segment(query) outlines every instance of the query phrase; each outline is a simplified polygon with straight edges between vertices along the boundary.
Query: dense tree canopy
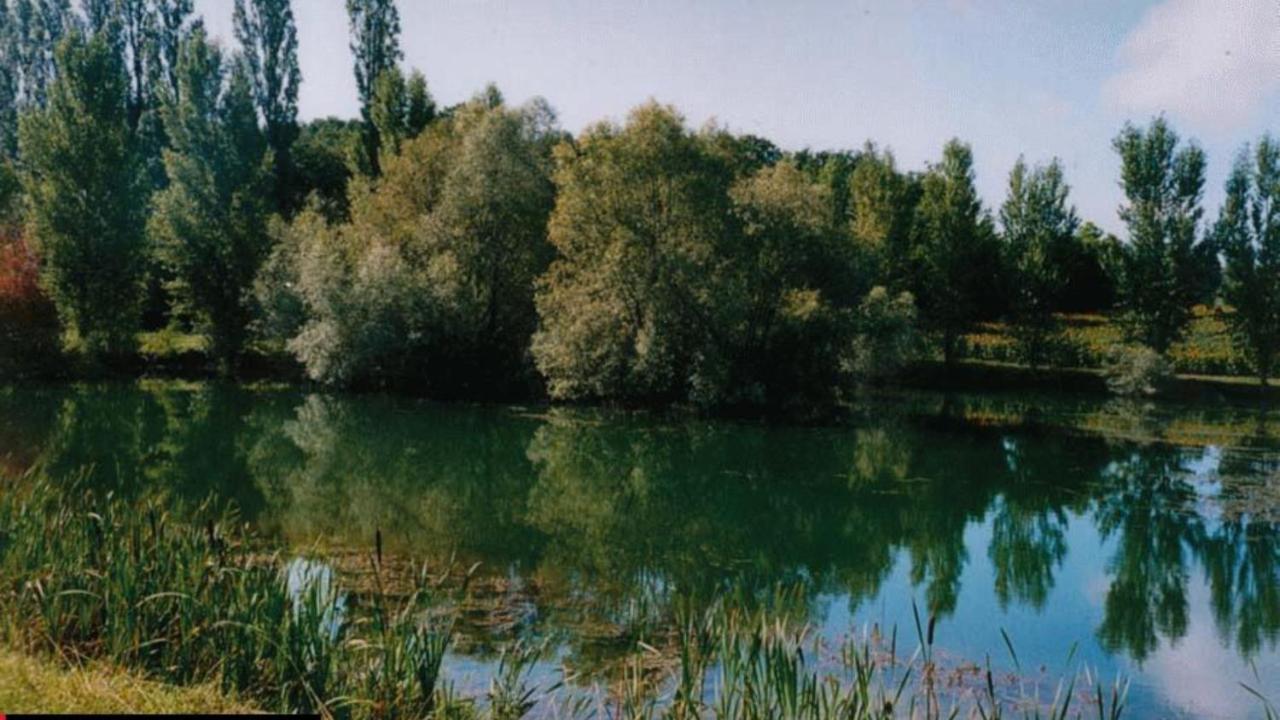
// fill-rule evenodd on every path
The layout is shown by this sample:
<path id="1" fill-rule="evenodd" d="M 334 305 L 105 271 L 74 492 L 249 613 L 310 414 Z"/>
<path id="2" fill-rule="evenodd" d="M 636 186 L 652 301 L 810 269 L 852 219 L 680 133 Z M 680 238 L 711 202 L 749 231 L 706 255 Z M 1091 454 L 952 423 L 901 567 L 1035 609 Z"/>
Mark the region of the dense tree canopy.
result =
<path id="1" fill-rule="evenodd" d="M 169 186 L 156 197 L 150 229 L 162 258 L 174 273 L 174 294 L 188 315 L 197 318 L 210 339 L 214 356 L 225 362 L 234 359 L 242 349 L 252 317 L 249 290 L 269 247 L 266 227 L 270 181 L 266 141 L 257 122 L 247 62 L 225 62 L 220 51 L 207 41 L 202 30 L 197 29 L 183 45 L 178 62 L 179 93 L 165 104 L 164 115 L 172 146 L 164 155 Z"/>
<path id="2" fill-rule="evenodd" d="M 1065 313 L 1122 311 L 1132 339 L 1156 362 L 1182 337 L 1196 304 L 1219 302 L 1259 376 L 1271 375 L 1280 346 L 1280 285 L 1272 208 L 1280 151 L 1266 139 L 1236 165 L 1216 224 L 1202 232 L 1205 155 L 1159 118 L 1144 127 L 1126 126 L 1113 143 L 1121 162 L 1123 239 L 1075 216 L 1061 162 L 1012 168 L 1006 199 L 994 218 L 976 192 L 973 151 L 955 139 L 922 171 L 903 171 L 888 148 L 793 150 L 713 124 L 691 130 L 676 109 L 653 102 L 637 107 L 622 124 L 603 122 L 569 138 L 542 100 L 515 108 L 491 85 L 464 104 L 437 107 L 424 75 L 403 65 L 396 0 L 346 0 L 360 117 L 298 120 L 299 52 L 293 0 L 235 0 L 232 15 L 237 54 L 210 43 L 188 0 L 0 0 L 0 224 L 22 277 L 38 277 L 70 344 L 98 357 L 133 349 L 142 306 L 145 328 L 202 332 L 211 356 L 229 368 L 248 345 L 291 354 L 314 380 L 345 385 L 393 385 L 458 396 L 548 393 L 553 399 L 782 408 L 824 406 L 842 400 L 852 381 L 878 380 L 917 360 L 956 360 L 998 320 L 1008 319 L 1022 362 L 1073 364 L 1072 335 L 1055 333 Z"/>
<path id="3" fill-rule="evenodd" d="M 24 114 L 20 134 L 31 235 L 42 258 L 45 283 L 73 337 L 91 354 L 114 354 L 134 347 L 146 246 L 143 239 L 144 208 L 141 176 L 128 124 L 127 87 L 121 59 L 103 33 L 90 37 L 74 31 L 58 48 L 58 76 L 50 86 L 47 107 Z"/>
<path id="4" fill-rule="evenodd" d="M 553 398 L 687 399 L 702 367 L 699 347 L 703 338 L 724 333 L 713 321 L 714 281 L 727 227 L 731 175 L 724 161 L 711 152 L 706 138 L 691 133 L 675 109 L 651 103 L 634 110 L 623 127 L 602 123 L 587 130 L 575 143 L 557 149 L 555 177 L 557 200 L 549 231 L 558 256 L 540 285 L 537 304 L 542 323 L 532 348 Z"/>
<path id="5" fill-rule="evenodd" d="M 266 271 L 283 282 L 259 284 L 264 303 L 273 308 L 304 307 L 305 317 L 287 343 L 314 378 L 340 383 L 396 382 L 448 392 L 504 393 L 527 376 L 527 343 L 534 326 L 533 286 L 550 257 L 544 230 L 553 192 L 548 173 L 551 146 L 558 137 L 553 117 L 540 102 L 518 109 L 472 102 L 402 146 L 400 154 L 388 156 L 381 179 L 354 181 L 351 193 L 351 220 L 330 226 L 313 211 L 304 212 L 286 233 Z"/>

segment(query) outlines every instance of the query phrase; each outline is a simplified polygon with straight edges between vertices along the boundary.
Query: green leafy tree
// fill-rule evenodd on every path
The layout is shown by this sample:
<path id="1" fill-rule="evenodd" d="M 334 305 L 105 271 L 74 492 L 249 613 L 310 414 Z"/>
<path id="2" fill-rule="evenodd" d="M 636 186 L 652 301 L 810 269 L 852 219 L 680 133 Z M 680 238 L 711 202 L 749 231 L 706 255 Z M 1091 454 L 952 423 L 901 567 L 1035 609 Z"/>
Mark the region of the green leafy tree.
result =
<path id="1" fill-rule="evenodd" d="M 554 195 L 550 177 L 550 149 L 559 136 L 552 116 L 541 103 L 516 110 L 475 99 L 402 146 L 400 154 L 387 156 L 383 175 L 375 182 L 363 177 L 351 181 L 351 221 L 330 226 L 316 209 L 305 211 L 291 224 L 260 277 L 258 292 L 274 326 L 290 332 L 291 317 L 304 316 L 286 343 L 314 379 L 343 385 L 406 384 L 431 392 L 503 395 L 532 376 L 527 360 L 529 338 L 535 326 L 533 287 L 550 258 L 544 231 Z"/>
<path id="2" fill-rule="evenodd" d="M 17 42 L 14 36 L 8 0 L 0 0 L 0 158 L 7 160 L 14 158 L 17 150 L 17 134 L 19 90 L 19 60 L 16 54 Z"/>
<path id="3" fill-rule="evenodd" d="M 827 405 L 841 381 L 841 360 L 850 341 L 853 315 L 863 289 L 856 258 L 832 215 L 831 189 L 821 178 L 812 179 L 792 162 L 784 160 L 738 180 L 729 191 L 732 204 L 731 230 L 717 252 L 720 268 L 703 282 L 720 340 L 702 349 L 694 378 L 693 399 L 706 405 L 749 404 L 779 408 Z"/>
<path id="4" fill-rule="evenodd" d="M 144 197 L 138 164 L 127 122 L 127 78 L 120 58 L 101 35 L 90 38 L 74 31 L 57 51 L 58 76 L 49 89 L 48 107 L 24 114 L 19 131 L 31 233 L 41 257 L 43 279 L 65 325 L 91 356 L 124 352 L 134 347 L 145 253 L 143 226 Z"/>
<path id="5" fill-rule="evenodd" d="M 11 0 L 9 30 L 12 45 L 11 58 L 18 77 L 18 107 L 43 107 L 47 99 L 47 90 L 55 75 L 56 65 L 56 49 L 61 41 L 76 25 L 76 19 L 70 5 L 70 0 Z"/>
<path id="6" fill-rule="evenodd" d="M 401 143 L 409 137 L 408 120 L 408 94 L 404 75 L 398 67 L 391 67 L 384 71 L 375 81 L 374 92 L 369 111 L 369 117 L 376 131 L 378 140 L 379 165 L 390 155 L 394 155 L 399 153 Z"/>
<path id="7" fill-rule="evenodd" d="M 388 70 L 397 66 L 402 57 L 399 38 L 401 28 L 398 10 L 393 0 L 347 0 L 346 5 L 350 25 L 351 49 L 355 59 L 354 70 L 362 118 L 365 123 L 365 155 L 371 174 L 377 175 L 379 171 L 378 149 L 381 145 L 372 112 L 378 79 Z"/>
<path id="8" fill-rule="evenodd" d="M 155 19 L 153 9 L 149 0 L 115 0 L 115 11 L 120 45 L 129 79 L 128 107 L 129 127 L 134 130 L 138 128 L 145 113 L 155 108 L 151 82 L 153 76 L 148 66 L 154 39 Z"/>
<path id="9" fill-rule="evenodd" d="M 419 135 L 434 117 L 434 102 L 427 91 L 425 78 L 416 70 L 411 73 L 408 82 L 398 67 L 393 67 L 383 72 L 375 84 L 370 116 L 377 133 L 379 145 L 379 165 L 383 164 L 389 155 L 398 154 L 402 143 Z M 490 103 L 490 107 L 497 107 L 503 103 L 500 97 L 496 103 Z"/>
<path id="10" fill-rule="evenodd" d="M 1191 310 L 1202 291 L 1209 247 L 1200 242 L 1199 234 L 1206 156 L 1196 145 L 1183 145 L 1178 135 L 1163 118 L 1156 118 L 1145 130 L 1128 124 L 1113 143 L 1122 165 L 1121 185 L 1127 198 L 1119 213 L 1130 234 L 1119 265 L 1118 291 L 1134 338 L 1162 354 L 1182 335 L 1191 317 Z"/>
<path id="11" fill-rule="evenodd" d="M 178 61 L 181 45 L 190 29 L 189 21 L 194 11 L 193 0 L 154 0 L 154 26 L 151 51 L 151 59 L 152 85 L 156 92 L 165 92 L 175 97 L 178 92 Z"/>
<path id="12" fill-rule="evenodd" d="M 425 77 L 421 72 L 415 69 L 411 72 L 407 87 L 407 104 L 406 115 L 407 137 L 415 137 L 420 134 L 435 117 L 436 113 L 435 103 L 428 89 Z"/>
<path id="13" fill-rule="evenodd" d="M 301 208 L 314 199 L 323 215 L 334 221 L 346 221 L 349 210 L 347 187 L 352 175 L 352 157 L 362 145 L 362 124 L 357 120 L 343 120 L 336 118 L 323 118 L 306 123 L 301 127 L 299 137 L 292 147 L 294 177 L 288 207 Z"/>
<path id="14" fill-rule="evenodd" d="M 1111 310 L 1116 302 L 1115 272 L 1122 250 L 1120 240 L 1113 235 L 1105 232 L 1095 224 L 1087 221 L 1082 223 L 1067 249 L 1063 262 L 1064 286 L 1061 297 L 1060 309 L 1065 312 L 1097 312 Z"/>
<path id="15" fill-rule="evenodd" d="M 291 187 L 294 181 L 292 146 L 299 134 L 297 121 L 298 97 L 301 75 L 298 59 L 298 41 L 291 0 L 236 0 L 233 15 L 236 37 L 242 48 L 248 73 L 251 79 L 255 103 L 265 125 L 266 136 L 275 161 L 276 195 L 277 207 L 291 212 L 289 201 L 295 194 Z"/>
<path id="16" fill-rule="evenodd" d="M 1214 229 L 1215 238 L 1225 252 L 1227 260 L 1224 295 L 1233 310 L 1228 316 L 1232 328 L 1261 382 L 1265 385 L 1274 372 L 1277 355 L 1280 351 L 1280 147 L 1271 137 L 1264 137 L 1252 152 L 1243 150 L 1226 184 L 1226 196 Z"/>
<path id="17" fill-rule="evenodd" d="M 972 153 L 968 145 L 953 139 L 945 146 L 942 161 L 931 167 L 921 180 L 921 196 L 914 221 L 913 258 L 913 291 L 921 307 L 921 321 L 939 337 L 945 361 L 950 364 L 957 356 L 962 335 L 983 311 L 983 292 L 998 280 L 998 267 L 991 260 L 995 250 L 994 230 L 990 217 L 983 208 L 975 187 Z"/>
<path id="18" fill-rule="evenodd" d="M 907 287 L 912 219 L 917 194 L 909 178 L 897 170 L 894 156 L 889 150 L 880 151 L 868 143 L 849 177 L 848 222 L 853 241 L 879 281 L 893 287 Z"/>
<path id="19" fill-rule="evenodd" d="M 1007 285 L 1010 292 L 1010 316 L 1025 359 L 1034 368 L 1044 363 L 1047 347 L 1059 329 L 1055 314 L 1065 283 L 1064 260 L 1079 223 L 1074 208 L 1068 204 L 1069 188 L 1064 179 L 1061 163 L 1056 159 L 1047 165 L 1030 168 L 1020 157 L 1010 174 L 1007 198 L 999 212 L 1007 271 Z"/>
<path id="20" fill-rule="evenodd" d="M 203 30 L 197 28 L 183 45 L 178 64 L 179 92 L 163 109 L 173 146 L 164 155 L 170 185 L 157 196 L 150 231 L 175 279 L 173 291 L 180 304 L 200 322 L 211 341 L 212 354 L 227 365 L 242 351 L 251 317 L 250 288 L 269 249 L 266 224 L 270 176 L 266 168 L 266 141 L 259 129 L 246 62 L 233 62 L 229 79 L 224 82 L 224 63 L 220 51 L 206 40 Z"/>
<path id="21" fill-rule="evenodd" d="M 633 110 L 623 128 L 604 123 L 589 128 L 573 143 L 557 148 L 556 207 L 550 223 L 550 239 L 559 255 L 540 283 L 537 302 L 541 326 L 533 341 L 534 356 L 554 398 L 613 398 L 633 400 L 686 399 L 705 339 L 722 333 L 712 320 L 709 279 L 718 264 L 717 250 L 725 237 L 731 178 L 722 159 L 710 151 L 708 141 L 687 131 L 682 117 L 672 108 L 650 103 Z"/>

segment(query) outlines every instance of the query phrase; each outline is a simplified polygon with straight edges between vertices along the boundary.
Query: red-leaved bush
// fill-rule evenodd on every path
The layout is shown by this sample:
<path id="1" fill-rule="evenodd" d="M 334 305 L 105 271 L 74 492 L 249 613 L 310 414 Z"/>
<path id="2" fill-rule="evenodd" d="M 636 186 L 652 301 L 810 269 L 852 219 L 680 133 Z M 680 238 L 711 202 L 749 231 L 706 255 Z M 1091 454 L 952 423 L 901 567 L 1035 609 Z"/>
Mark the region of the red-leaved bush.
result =
<path id="1" fill-rule="evenodd" d="M 60 328 L 55 307 L 38 283 L 39 260 L 21 233 L 13 228 L 0 229 L 0 359 L 10 362 L 36 361 L 54 355 L 59 349 Z"/>

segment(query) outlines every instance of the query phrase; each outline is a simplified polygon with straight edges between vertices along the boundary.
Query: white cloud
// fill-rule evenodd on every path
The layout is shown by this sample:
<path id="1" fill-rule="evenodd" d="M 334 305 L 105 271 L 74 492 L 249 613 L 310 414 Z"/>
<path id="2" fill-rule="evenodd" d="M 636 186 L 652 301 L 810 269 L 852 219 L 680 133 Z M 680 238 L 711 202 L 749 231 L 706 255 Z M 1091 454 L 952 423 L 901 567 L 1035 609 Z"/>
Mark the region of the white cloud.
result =
<path id="1" fill-rule="evenodd" d="M 1280 4 L 1273 0 L 1165 0 L 1147 11 L 1139 24 L 1124 41 L 1120 49 L 1121 70 L 1106 81 L 1103 91 L 1106 98 L 1119 110 L 1135 114 L 1168 113 L 1209 132 L 1225 132 L 1243 127 L 1255 118 L 1261 104 L 1280 90 Z"/>

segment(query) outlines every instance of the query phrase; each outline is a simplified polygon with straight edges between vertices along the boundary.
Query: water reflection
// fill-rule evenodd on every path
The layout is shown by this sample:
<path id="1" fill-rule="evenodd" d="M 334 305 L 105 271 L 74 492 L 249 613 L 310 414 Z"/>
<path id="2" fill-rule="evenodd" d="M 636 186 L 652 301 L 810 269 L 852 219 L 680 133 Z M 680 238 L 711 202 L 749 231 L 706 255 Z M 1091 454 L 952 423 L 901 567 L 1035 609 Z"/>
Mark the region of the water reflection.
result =
<path id="1" fill-rule="evenodd" d="M 803 581 L 814 620 L 867 617 L 885 606 L 908 607 L 914 597 L 931 615 L 959 618 L 962 603 L 996 624 L 1025 610 L 1043 619 L 1023 641 L 1061 653 L 1072 640 L 1054 627 L 1081 614 L 1059 577 L 1089 571 L 1101 579 L 1090 629 L 1103 655 L 1142 663 L 1174 647 L 1207 615 L 1220 644 L 1280 676 L 1280 540 L 1274 504 L 1280 424 L 1268 413 L 1220 408 L 1169 408 L 1033 398 L 915 396 L 869 405 L 866 416 L 844 427 L 799 428 L 652 418 L 576 410 L 525 413 L 505 409 L 448 407 L 380 397 L 336 397 L 204 385 L 144 384 L 0 390 L 0 463 L 10 473 L 38 462 L 59 478 L 92 466 L 93 482 L 124 492 L 167 492 L 184 499 L 228 498 L 265 531 L 304 546 L 315 540 L 364 547 L 380 528 L 391 552 L 481 564 L 509 595 L 503 623 L 472 623 L 468 649 L 491 653 L 494 633 L 562 634 L 565 662 L 581 669 L 600 664 L 670 616 L 673 598 L 709 598 L 730 582 L 764 590 L 780 582 Z"/>

